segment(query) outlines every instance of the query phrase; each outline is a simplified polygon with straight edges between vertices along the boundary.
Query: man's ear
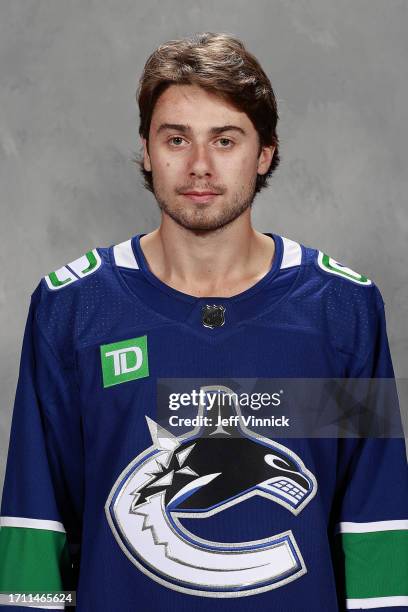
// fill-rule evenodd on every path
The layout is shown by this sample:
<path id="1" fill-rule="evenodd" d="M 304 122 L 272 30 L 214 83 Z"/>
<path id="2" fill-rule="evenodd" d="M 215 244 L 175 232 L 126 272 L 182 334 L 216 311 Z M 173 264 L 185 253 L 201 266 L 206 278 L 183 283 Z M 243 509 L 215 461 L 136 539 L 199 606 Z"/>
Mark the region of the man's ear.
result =
<path id="1" fill-rule="evenodd" d="M 142 137 L 141 138 L 141 139 L 143 147 L 143 164 L 145 171 L 151 172 L 151 163 L 149 154 L 148 149 L 148 142 L 146 138 Z"/>
<path id="2" fill-rule="evenodd" d="M 276 146 L 267 146 L 262 148 L 258 160 L 258 171 L 257 169 L 258 174 L 262 175 L 266 174 L 269 169 L 271 163 L 273 158 L 274 153 Z"/>

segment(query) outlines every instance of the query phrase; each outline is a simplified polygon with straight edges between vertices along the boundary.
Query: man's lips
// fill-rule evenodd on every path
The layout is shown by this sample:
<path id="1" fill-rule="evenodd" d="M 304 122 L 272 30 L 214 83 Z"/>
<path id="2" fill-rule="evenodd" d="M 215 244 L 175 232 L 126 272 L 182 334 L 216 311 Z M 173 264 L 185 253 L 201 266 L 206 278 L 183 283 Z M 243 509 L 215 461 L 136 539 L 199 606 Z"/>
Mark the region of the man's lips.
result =
<path id="1" fill-rule="evenodd" d="M 187 197 L 192 200 L 198 202 L 205 202 L 209 201 L 214 198 L 218 195 L 220 195 L 219 193 L 211 191 L 199 191 L 191 190 L 193 191 L 188 191 L 181 193 L 186 197 Z"/>
<path id="2" fill-rule="evenodd" d="M 189 191 L 181 192 L 186 195 L 188 194 L 195 195 L 205 195 L 209 194 L 218 195 L 218 192 L 216 192 L 209 190 L 205 190 L 201 191 L 197 190 L 187 190 Z"/>

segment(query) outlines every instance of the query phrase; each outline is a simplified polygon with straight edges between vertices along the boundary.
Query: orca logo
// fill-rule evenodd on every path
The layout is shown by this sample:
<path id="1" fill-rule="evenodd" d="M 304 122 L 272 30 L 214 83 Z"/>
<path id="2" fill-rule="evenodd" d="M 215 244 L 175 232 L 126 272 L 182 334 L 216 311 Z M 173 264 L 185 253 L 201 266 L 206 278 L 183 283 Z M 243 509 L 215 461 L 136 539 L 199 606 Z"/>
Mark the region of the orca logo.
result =
<path id="1" fill-rule="evenodd" d="M 216 428 L 198 427 L 179 437 L 174 436 L 146 416 L 153 444 L 134 459 L 122 472 L 114 485 L 105 505 L 106 516 L 118 544 L 129 559 L 144 573 L 164 586 L 189 594 L 211 597 L 236 597 L 256 594 L 279 587 L 304 575 L 307 570 L 293 534 L 290 530 L 263 539 L 243 542 L 226 542 L 210 541 L 196 536 L 181 523 L 182 518 L 202 520 L 257 495 L 279 504 L 295 515 L 299 514 L 317 492 L 316 479 L 294 452 L 280 444 L 253 432 L 243 425 Z M 233 393 L 229 388 L 216 386 L 203 388 L 207 392 L 221 389 L 221 393 Z M 227 409 L 240 417 L 240 407 L 235 403 Z M 200 404 L 198 416 L 203 416 L 205 406 Z"/>

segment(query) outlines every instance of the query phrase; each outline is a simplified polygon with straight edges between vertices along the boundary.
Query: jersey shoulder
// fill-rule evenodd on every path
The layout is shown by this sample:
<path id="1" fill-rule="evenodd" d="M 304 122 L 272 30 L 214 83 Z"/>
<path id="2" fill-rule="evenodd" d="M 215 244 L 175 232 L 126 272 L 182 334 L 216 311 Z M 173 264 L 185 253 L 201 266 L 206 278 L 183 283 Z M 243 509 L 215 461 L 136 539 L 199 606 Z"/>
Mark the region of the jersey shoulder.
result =
<path id="1" fill-rule="evenodd" d="M 99 342 L 108 342 L 111 335 L 119 326 L 124 325 L 135 328 L 144 324 L 155 324 L 161 321 L 160 317 L 147 308 L 143 302 L 126 289 L 118 271 L 118 267 L 137 268 L 137 264 L 133 254 L 131 239 L 117 245 L 94 248 L 71 262 L 46 275 L 39 283 L 32 295 L 32 305 L 36 324 L 48 341 L 60 354 L 67 355 L 75 349 Z"/>
<path id="2" fill-rule="evenodd" d="M 79 257 L 44 276 L 40 281 L 31 296 L 31 307 L 36 325 L 52 346 L 61 354 L 68 354 L 79 339 L 84 339 L 93 321 L 98 317 L 98 313 L 106 303 L 108 308 L 111 301 L 110 297 L 114 292 L 115 275 L 110 264 L 110 248 L 98 247 L 90 250 Z"/>
<path id="3" fill-rule="evenodd" d="M 314 262 L 316 270 L 324 277 L 336 277 L 354 284 L 365 287 L 372 287 L 374 283 L 366 275 L 356 271 L 344 264 L 338 261 L 329 255 L 320 250 L 312 249 L 314 257 Z"/>
<path id="4" fill-rule="evenodd" d="M 95 248 L 88 251 L 83 255 L 71 262 L 46 275 L 43 280 L 49 291 L 59 291 L 66 288 L 67 286 L 77 282 L 81 279 L 95 274 L 108 259 L 108 249 L 104 248 Z"/>
<path id="5" fill-rule="evenodd" d="M 379 326 L 384 317 L 384 302 L 380 291 L 375 283 L 364 273 L 359 272 L 340 262 L 329 255 L 318 249 L 303 247 L 303 258 L 304 272 L 299 290 L 302 303 L 302 308 L 310 321 L 324 333 L 330 343 L 342 351 L 355 356 L 363 356 L 368 353 L 376 335 Z"/>
<path id="6" fill-rule="evenodd" d="M 318 249 L 306 246 L 284 236 L 280 236 L 282 243 L 282 260 L 280 265 L 280 269 L 300 267 L 307 268 L 312 275 L 314 273 L 323 280 L 330 281 L 334 276 L 344 281 L 348 281 L 356 285 L 367 287 L 373 286 L 373 282 L 366 276 L 339 262 L 329 255 Z"/>
<path id="7" fill-rule="evenodd" d="M 371 300 L 373 295 L 379 294 L 378 286 L 365 274 L 355 270 L 346 263 L 341 262 L 321 250 L 302 245 L 302 264 L 305 269 L 305 274 L 304 278 L 305 282 L 312 282 L 322 296 L 327 292 L 337 291 L 345 296 L 350 295 L 362 295 L 366 299 Z"/>
<path id="8" fill-rule="evenodd" d="M 46 275 L 41 281 L 45 286 L 49 292 L 66 292 L 67 287 L 74 284 L 76 288 L 80 285 L 79 281 L 90 277 L 107 280 L 114 267 L 118 267 L 130 269 L 138 269 L 138 264 L 133 251 L 132 242 L 132 238 L 125 241 L 109 247 L 99 247 L 90 250 L 73 261 Z"/>
<path id="9" fill-rule="evenodd" d="M 302 262 L 304 268 L 303 283 L 305 290 L 310 297 L 335 308 L 336 311 L 360 313 L 369 310 L 377 310 L 383 308 L 384 304 L 381 293 L 377 285 L 364 273 L 355 270 L 346 263 L 340 262 L 333 257 L 318 249 L 302 246 L 303 255 Z"/>

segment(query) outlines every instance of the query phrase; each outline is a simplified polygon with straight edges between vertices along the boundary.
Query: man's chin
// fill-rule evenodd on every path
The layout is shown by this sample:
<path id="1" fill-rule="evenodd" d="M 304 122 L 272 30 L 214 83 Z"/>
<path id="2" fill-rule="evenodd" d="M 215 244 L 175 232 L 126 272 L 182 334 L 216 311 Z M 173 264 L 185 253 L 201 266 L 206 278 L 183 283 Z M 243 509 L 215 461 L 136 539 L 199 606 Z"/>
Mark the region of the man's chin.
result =
<path id="1" fill-rule="evenodd" d="M 168 216 L 180 226 L 189 231 L 197 233 L 205 233 L 220 230 L 228 226 L 245 213 L 252 206 L 253 198 L 247 200 L 242 202 L 237 206 L 226 208 L 226 207 L 216 210 L 210 205 L 207 206 L 203 205 L 194 208 L 180 207 L 173 207 L 156 197 L 157 202 L 163 214 Z"/>
<path id="2" fill-rule="evenodd" d="M 238 211 L 234 214 L 226 215 L 225 214 L 216 216 L 208 214 L 194 215 L 186 215 L 184 210 L 181 214 L 181 212 L 162 209 L 163 213 L 167 215 L 180 226 L 187 230 L 197 233 L 207 233 L 223 229 L 229 225 L 243 214 L 244 210 Z"/>

